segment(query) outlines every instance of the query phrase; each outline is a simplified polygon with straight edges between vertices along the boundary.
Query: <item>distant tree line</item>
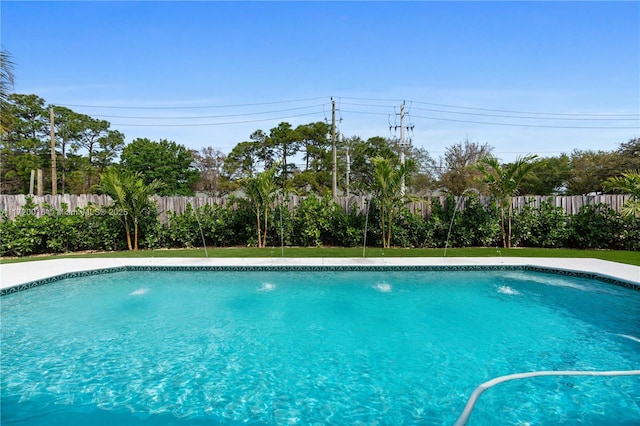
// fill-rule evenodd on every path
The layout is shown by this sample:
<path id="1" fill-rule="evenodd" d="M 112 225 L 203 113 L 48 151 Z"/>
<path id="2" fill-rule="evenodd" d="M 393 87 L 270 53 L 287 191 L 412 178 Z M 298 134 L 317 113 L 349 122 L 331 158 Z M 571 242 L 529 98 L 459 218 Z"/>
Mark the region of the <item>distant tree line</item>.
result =
<path id="1" fill-rule="evenodd" d="M 249 135 L 247 140 L 238 142 L 228 154 L 211 146 L 193 151 L 174 141 L 138 138 L 127 144 L 123 133 L 111 128 L 109 121 L 93 118 L 62 106 L 49 105 L 37 95 L 9 94 L 2 101 L 2 120 L 0 154 L 0 194 L 26 194 L 30 191 L 32 170 L 42 170 L 44 195 L 52 192 L 52 169 L 50 115 L 52 110 L 54 121 L 57 192 L 74 194 L 99 192 L 100 176 L 111 166 L 133 173 L 140 173 L 146 184 L 156 180 L 164 182 L 157 195 L 192 195 L 196 192 L 220 198 L 244 189 L 242 183 L 259 172 L 276 166 L 275 180 L 277 187 L 302 195 L 311 194 L 324 195 L 332 189 L 332 144 L 328 137 L 329 125 L 323 122 L 312 122 L 295 127 L 285 121 L 267 131 L 259 129 Z M 552 195 L 573 195 L 604 192 L 606 180 L 628 171 L 640 169 L 640 137 L 621 143 L 615 151 L 576 150 L 556 156 L 535 159 L 532 170 L 519 185 L 519 194 Z M 404 152 L 407 160 L 406 181 L 407 193 L 417 196 L 445 193 L 459 196 L 470 189 L 486 194 L 490 192 L 475 165 L 483 158 L 494 157 L 490 144 L 464 140 L 449 146 L 440 158 L 434 159 L 425 148 L 410 147 Z M 373 158 L 382 157 L 399 166 L 399 148 L 394 140 L 378 136 L 365 140 L 356 135 L 337 140 L 337 181 L 340 194 L 371 194 L 375 177 Z M 347 156 L 350 170 L 347 177 Z"/>

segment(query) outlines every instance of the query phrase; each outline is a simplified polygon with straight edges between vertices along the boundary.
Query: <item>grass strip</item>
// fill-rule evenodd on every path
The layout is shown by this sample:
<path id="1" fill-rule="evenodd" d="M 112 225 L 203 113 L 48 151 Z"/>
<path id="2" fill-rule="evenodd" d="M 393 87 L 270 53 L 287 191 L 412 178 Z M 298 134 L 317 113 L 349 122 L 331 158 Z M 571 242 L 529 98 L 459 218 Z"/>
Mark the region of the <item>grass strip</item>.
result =
<path id="1" fill-rule="evenodd" d="M 298 247 L 285 247 L 249 248 L 207 248 L 207 255 L 212 258 L 255 258 L 274 257 L 297 258 L 358 258 L 365 257 L 369 258 L 392 257 L 444 257 L 444 248 L 430 249 L 398 248 L 384 249 L 377 247 L 367 247 L 363 254 L 363 247 L 355 248 L 321 247 L 310 248 Z M 592 258 L 640 266 L 640 253 L 636 251 L 606 250 L 554 249 L 530 248 L 514 248 L 510 249 L 494 248 L 449 248 L 446 253 L 446 257 L 505 257 Z M 198 258 L 206 257 L 204 248 L 189 248 L 185 249 L 173 249 L 103 252 L 77 253 L 31 256 L 17 258 L 9 257 L 0 258 L 0 263 L 9 263 L 66 258 L 151 258 L 155 257 Z"/>

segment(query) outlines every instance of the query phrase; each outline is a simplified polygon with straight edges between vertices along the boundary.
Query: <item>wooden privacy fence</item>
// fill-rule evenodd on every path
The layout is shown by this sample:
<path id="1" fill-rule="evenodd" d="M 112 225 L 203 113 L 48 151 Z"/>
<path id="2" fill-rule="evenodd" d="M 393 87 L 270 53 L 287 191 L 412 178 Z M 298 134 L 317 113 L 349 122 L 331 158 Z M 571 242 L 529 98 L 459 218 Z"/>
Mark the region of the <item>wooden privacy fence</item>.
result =
<path id="1" fill-rule="evenodd" d="M 27 195 L 0 195 L 0 211 L 6 214 L 11 221 L 18 215 L 26 213 L 32 213 L 39 217 L 53 211 L 62 212 L 64 203 L 67 212 L 73 212 L 79 208 L 85 208 L 92 204 L 99 208 L 103 208 L 103 212 L 108 213 L 107 207 L 112 203 L 111 198 L 105 195 L 90 194 L 72 195 L 55 195 L 33 196 L 32 198 L 37 207 L 30 211 L 25 208 L 27 201 Z M 521 211 L 525 205 L 529 205 L 535 208 L 539 208 L 542 202 L 550 202 L 553 206 L 560 207 L 569 215 L 577 214 L 582 206 L 603 204 L 618 212 L 624 203 L 630 199 L 630 195 L 618 195 L 604 194 L 602 195 L 563 196 L 521 196 L 513 198 L 513 205 L 514 211 Z M 159 218 L 162 223 L 167 223 L 167 211 L 180 214 L 185 212 L 189 204 L 195 209 L 207 205 L 217 205 L 234 208 L 236 207 L 230 199 L 226 198 L 174 196 L 176 197 L 153 197 L 158 207 Z M 412 213 L 430 217 L 433 203 L 437 202 L 446 207 L 448 198 L 444 196 L 425 197 L 422 201 L 411 202 L 407 206 Z M 348 212 L 354 205 L 358 212 L 363 212 L 366 208 L 370 196 L 351 196 L 336 197 L 336 203 Z M 288 207 L 292 212 L 305 197 L 289 195 Z M 455 197 L 456 207 L 464 210 L 467 197 Z M 482 196 L 478 199 L 482 205 L 486 206 L 493 202 L 492 198 Z"/>

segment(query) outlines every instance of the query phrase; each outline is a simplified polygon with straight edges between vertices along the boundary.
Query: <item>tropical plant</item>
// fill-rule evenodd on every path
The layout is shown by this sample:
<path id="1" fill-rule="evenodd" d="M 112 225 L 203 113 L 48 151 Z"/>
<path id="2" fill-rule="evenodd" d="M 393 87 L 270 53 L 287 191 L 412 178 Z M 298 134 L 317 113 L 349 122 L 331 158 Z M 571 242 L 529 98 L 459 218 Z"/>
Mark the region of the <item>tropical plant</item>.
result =
<path id="1" fill-rule="evenodd" d="M 20 256 L 61 252 L 70 252 L 82 250 L 121 250 L 125 246 L 117 244 L 117 239 L 121 237 L 121 232 L 112 216 L 103 215 L 101 207 L 90 204 L 84 208 L 79 208 L 71 212 L 63 202 L 60 211 L 45 203 L 41 206 L 34 203 L 32 197 L 26 196 L 26 203 L 22 209 L 23 213 L 16 216 L 13 220 L 9 220 L 5 211 L 0 211 L 0 256 Z"/>
<path id="2" fill-rule="evenodd" d="M 330 243 L 343 247 L 357 247 L 363 244 L 366 215 L 365 211 L 359 212 L 358 204 L 354 203 L 348 211 L 340 207 L 333 203 L 331 207 L 332 211 L 331 229 L 334 240 Z"/>
<path id="3" fill-rule="evenodd" d="M 474 246 L 495 247 L 496 242 L 500 240 L 500 222 L 497 220 L 499 213 L 495 205 L 490 203 L 486 206 L 481 203 L 478 194 L 473 193 L 468 196 L 459 198 L 450 196 L 447 201 L 447 220 L 450 230 L 446 229 L 449 240 L 449 247 L 465 247 Z M 453 209 L 458 209 L 457 215 L 453 216 Z M 445 238 L 443 245 L 448 244 Z"/>
<path id="4" fill-rule="evenodd" d="M 2 114 L 0 114 L 0 135 L 2 135 L 8 130 L 9 124 L 9 115 L 7 115 L 5 107 L 11 90 L 14 84 L 14 64 L 9 53 L 4 50 L 0 50 L 0 109 L 2 110 Z"/>
<path id="5" fill-rule="evenodd" d="M 477 170 L 481 172 L 483 182 L 488 185 L 489 191 L 497 200 L 500 207 L 501 215 L 501 225 L 503 245 L 504 248 L 511 248 L 511 226 L 513 209 L 512 208 L 512 198 L 518 194 L 519 187 L 525 176 L 535 168 L 533 161 L 537 158 L 537 155 L 529 155 L 522 157 L 517 157 L 515 162 L 503 166 L 496 157 L 492 156 L 485 157 L 479 161 L 475 166 Z M 508 221 L 508 233 L 505 225 L 505 221 Z M 505 212 L 507 216 L 505 220 Z"/>
<path id="6" fill-rule="evenodd" d="M 155 180 L 148 184 L 144 183 L 141 173 L 135 173 L 118 169 L 110 166 L 101 176 L 100 183 L 97 189 L 111 197 L 114 203 L 109 209 L 108 214 L 118 217 L 124 226 L 129 250 L 138 250 L 138 235 L 140 220 L 147 210 L 153 205 L 150 197 L 156 193 L 163 185 L 160 181 Z M 133 245 L 131 237 L 131 229 L 132 225 L 134 234 Z"/>
<path id="7" fill-rule="evenodd" d="M 394 225 L 393 236 L 394 245 L 402 247 L 417 248 L 429 247 L 433 242 L 433 222 L 425 219 L 422 213 L 412 213 L 407 207 L 402 207 L 400 210 Z"/>
<path id="8" fill-rule="evenodd" d="M 407 174 L 407 170 L 410 166 L 410 162 L 397 166 L 389 159 L 380 157 L 373 158 L 374 168 L 374 187 L 378 200 L 380 210 L 381 228 L 383 244 L 383 248 L 390 248 L 393 225 L 393 221 L 399 210 L 406 198 L 402 192 L 403 182 Z"/>
<path id="9" fill-rule="evenodd" d="M 542 201 L 538 207 L 531 204 L 526 204 L 520 213 L 514 215 L 513 245 L 527 247 L 558 248 L 565 246 L 569 237 L 569 219 L 562 207 L 555 206 L 551 198 L 546 201 Z"/>
<path id="10" fill-rule="evenodd" d="M 258 242 L 258 247 L 262 248 L 266 247 L 269 213 L 276 196 L 277 187 L 275 183 L 275 175 L 277 168 L 277 164 L 275 166 L 245 180 L 244 190 L 247 198 L 252 207 L 256 219 Z"/>
<path id="11" fill-rule="evenodd" d="M 572 248 L 585 249 L 605 249 L 614 246 L 619 237 L 618 230 L 621 229 L 620 223 L 621 216 L 608 206 L 601 204 L 595 205 L 585 205 L 581 207 L 578 213 L 570 217 L 569 222 L 570 233 L 569 233 L 568 246 Z"/>
<path id="12" fill-rule="evenodd" d="M 335 244 L 336 239 L 334 234 L 338 231 L 338 223 L 335 219 L 336 215 L 335 211 L 339 210 L 344 213 L 343 209 L 334 203 L 332 197 L 317 198 L 314 194 L 302 199 L 299 205 L 295 209 L 293 217 L 293 242 L 305 246 L 314 246 L 319 247 L 326 243 L 331 241 Z"/>
<path id="13" fill-rule="evenodd" d="M 640 217 L 640 170 L 630 170 L 625 172 L 624 172 L 619 176 L 609 178 L 604 184 L 605 188 L 618 192 L 631 195 L 631 197 L 623 206 L 620 212 L 625 216 L 631 216 Z"/>

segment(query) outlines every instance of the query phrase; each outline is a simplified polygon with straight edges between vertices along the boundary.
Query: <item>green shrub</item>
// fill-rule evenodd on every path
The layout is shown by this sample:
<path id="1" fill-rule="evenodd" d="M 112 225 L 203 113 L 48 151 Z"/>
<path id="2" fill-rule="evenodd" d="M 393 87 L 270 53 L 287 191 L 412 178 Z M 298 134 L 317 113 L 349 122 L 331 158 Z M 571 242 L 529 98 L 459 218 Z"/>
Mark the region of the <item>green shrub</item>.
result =
<path id="1" fill-rule="evenodd" d="M 357 247 L 363 245 L 364 237 L 364 231 L 366 216 L 366 211 L 358 213 L 358 206 L 354 204 L 348 212 L 339 206 L 334 204 L 331 211 L 333 227 L 333 240 L 332 245 L 344 247 Z"/>
<path id="2" fill-rule="evenodd" d="M 294 210 L 292 219 L 293 225 L 293 231 L 292 240 L 295 245 L 318 247 L 328 243 L 329 244 L 335 243 L 337 239 L 334 234 L 334 225 L 333 220 L 335 215 L 334 211 L 335 207 L 334 203 L 327 198 L 319 198 L 314 196 L 310 196 L 302 199 L 300 203 Z"/>
<path id="3" fill-rule="evenodd" d="M 257 246 L 257 227 L 255 214 L 251 205 L 246 199 L 236 199 L 234 208 L 230 208 L 229 223 L 228 225 L 231 231 L 231 237 L 225 246 Z M 270 217 L 269 226 L 273 227 L 273 221 Z M 277 243 L 279 245 L 279 237 Z"/>
<path id="4" fill-rule="evenodd" d="M 625 250 L 633 250 L 635 251 L 640 250 L 640 218 L 632 216 L 621 216 L 621 220 L 620 224 L 621 226 L 618 233 L 618 237 L 616 241 L 616 245 L 610 248 Z"/>
<path id="5" fill-rule="evenodd" d="M 402 208 L 393 229 L 392 236 L 392 245 L 397 246 L 411 248 L 421 248 L 428 247 L 433 238 L 433 227 L 432 222 L 428 221 L 420 213 L 412 213 L 406 208 Z"/>
<path id="6" fill-rule="evenodd" d="M 24 256 L 43 252 L 43 236 L 38 224 L 38 220 L 34 214 L 23 214 L 16 216 L 13 221 L 3 220 L 2 224 L 1 235 L 0 255 L 7 256 Z"/>
<path id="7" fill-rule="evenodd" d="M 59 253 L 86 250 L 123 250 L 127 248 L 123 224 L 103 207 L 92 205 L 70 213 L 65 205 L 61 211 L 55 211 L 48 206 L 37 207 L 29 197 L 23 213 L 8 221 L 7 212 L 0 212 L 0 256 L 21 256 L 46 253 Z M 640 218 L 622 216 L 605 205 L 585 206 L 575 216 L 567 216 L 562 209 L 545 200 L 538 209 L 528 205 L 513 218 L 513 245 L 532 247 L 640 250 Z M 319 198 L 311 196 L 302 200 L 294 211 L 289 211 L 287 202 L 277 204 L 270 214 L 267 241 L 269 246 L 325 246 L 357 247 L 363 245 L 365 226 L 367 230 L 366 242 L 369 247 L 382 245 L 379 210 L 375 198 L 360 213 L 355 205 L 347 212 L 329 197 Z M 151 208 L 140 221 L 140 246 L 146 248 L 177 247 L 201 247 L 204 241 L 208 247 L 220 247 L 256 245 L 256 225 L 253 211 L 245 200 L 236 200 L 233 206 L 206 205 L 195 210 L 189 204 L 184 214 L 168 213 L 168 225 L 160 224 L 156 210 Z M 454 197 L 449 197 L 446 207 L 434 200 L 431 206 L 431 216 L 427 218 L 403 208 L 395 220 L 391 243 L 397 247 L 436 248 L 445 246 L 450 226 L 451 230 L 448 247 L 495 246 L 501 242 L 499 213 L 495 205 L 481 206 L 478 197 L 471 196 L 466 202 L 466 206 L 456 206 Z M 38 208 L 45 212 L 39 219 L 34 215 Z"/>
<path id="8" fill-rule="evenodd" d="M 202 246 L 202 239 L 198 223 L 198 219 L 191 204 L 187 204 L 185 212 L 181 214 L 171 212 L 167 212 L 168 216 L 168 236 L 169 244 L 173 247 L 185 248 L 198 247 Z"/>
<path id="9" fill-rule="evenodd" d="M 569 246 L 573 248 L 592 249 L 599 249 L 608 248 L 616 245 L 617 231 L 620 227 L 620 219 L 616 212 L 605 205 L 601 204 L 597 205 L 588 205 L 584 206 L 580 209 L 579 213 L 571 217 L 570 226 Z"/>
<path id="10" fill-rule="evenodd" d="M 219 205 L 206 205 L 198 208 L 194 215 L 200 222 L 204 236 L 206 245 L 210 247 L 221 247 L 225 246 L 232 236 L 232 229 L 229 227 L 231 211 Z M 203 239 L 200 234 L 200 241 Z"/>
<path id="11" fill-rule="evenodd" d="M 87 250 L 119 250 L 124 248 L 124 234 L 121 223 L 112 216 L 105 213 L 104 209 L 89 205 L 86 209 L 80 208 L 70 213 L 65 205 L 61 211 L 55 210 L 45 204 L 42 209 L 45 213 L 39 218 L 34 215 L 35 208 L 28 203 L 23 210 L 28 213 L 16 216 L 14 220 L 8 220 L 5 214 L 0 223 L 0 232 L 2 236 L 0 244 L 0 255 L 7 256 L 21 256 L 37 254 L 72 252 Z"/>
<path id="12" fill-rule="evenodd" d="M 527 204 L 520 213 L 514 215 L 513 224 L 512 242 L 514 246 L 549 248 L 558 248 L 565 247 L 570 234 L 569 224 L 569 220 L 562 207 L 556 207 L 549 201 L 542 201 L 539 209 Z"/>
<path id="13" fill-rule="evenodd" d="M 453 214 L 455 201 L 453 196 L 448 196 L 445 208 L 439 201 L 432 199 L 430 222 L 432 223 L 433 233 L 432 239 L 428 246 L 432 248 L 445 247 L 449 229 Z"/>
<path id="14" fill-rule="evenodd" d="M 469 196 L 466 207 L 460 206 L 453 225 L 451 235 L 450 247 L 491 247 L 500 244 L 501 240 L 500 220 L 499 211 L 494 202 L 485 207 L 481 204 L 477 196 Z"/>
<path id="15" fill-rule="evenodd" d="M 430 247 L 479 247 L 491 247 L 500 243 L 500 221 L 499 212 L 493 203 L 485 207 L 480 202 L 479 198 L 474 195 L 466 198 L 466 206 L 462 200 L 457 202 L 454 196 L 449 195 L 447 198 L 446 207 L 437 202 L 432 203 L 430 222 L 432 222 L 433 236 Z"/>

